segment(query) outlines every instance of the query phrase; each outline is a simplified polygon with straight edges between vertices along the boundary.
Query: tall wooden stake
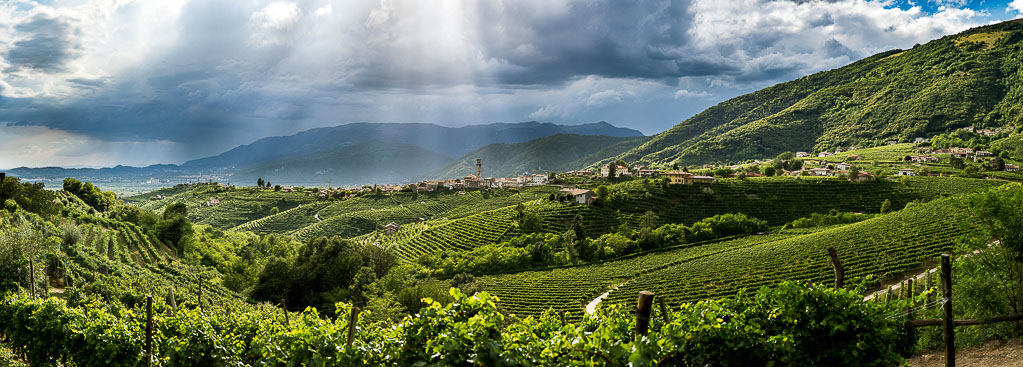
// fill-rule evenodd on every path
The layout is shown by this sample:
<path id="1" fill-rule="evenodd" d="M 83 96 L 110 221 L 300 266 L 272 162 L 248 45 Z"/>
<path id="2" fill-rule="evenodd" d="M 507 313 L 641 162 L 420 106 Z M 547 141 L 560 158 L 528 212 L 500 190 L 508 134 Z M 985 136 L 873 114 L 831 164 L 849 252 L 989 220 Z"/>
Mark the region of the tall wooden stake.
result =
<path id="1" fill-rule="evenodd" d="M 564 310 L 560 310 L 559 312 L 561 325 L 564 326 L 567 324 L 565 311 Z"/>
<path id="2" fill-rule="evenodd" d="M 933 290 L 933 281 L 932 272 L 928 271 L 927 273 L 926 284 L 927 291 Z M 927 306 L 926 309 L 933 309 L 932 302 L 934 292 L 929 292 L 926 297 L 925 302 Z"/>
<path id="3" fill-rule="evenodd" d="M 648 331 L 651 311 L 654 294 L 648 291 L 640 291 L 638 297 L 636 313 L 636 328 L 635 332 L 637 337 L 647 335 Z"/>
<path id="4" fill-rule="evenodd" d="M 146 304 L 147 319 L 146 328 L 146 335 L 145 356 L 146 360 L 145 365 L 150 366 L 152 362 L 153 342 L 153 311 L 152 307 L 153 299 L 152 295 L 147 295 Z"/>
<path id="5" fill-rule="evenodd" d="M 286 320 L 286 322 L 290 327 L 290 318 L 288 309 L 284 298 L 281 299 L 281 304 L 284 311 L 284 315 Z"/>
<path id="6" fill-rule="evenodd" d="M 357 307 L 353 306 L 350 315 L 348 332 L 346 344 L 346 348 L 350 348 L 354 340 L 356 328 L 356 325 L 358 321 L 358 315 L 361 310 Z"/>
<path id="7" fill-rule="evenodd" d="M 661 297 L 657 297 L 657 298 L 664 322 L 665 324 L 669 324 L 670 322 L 670 316 L 666 302 L 663 296 Z"/>
<path id="8" fill-rule="evenodd" d="M 945 350 L 946 367 L 955 367 L 955 361 L 954 328 L 953 322 L 952 303 L 951 261 L 949 254 L 941 254 L 941 281 L 943 289 L 943 296 L 944 300 L 943 307 L 943 326 Z"/>
<path id="9" fill-rule="evenodd" d="M 914 314 L 913 309 L 915 308 L 916 302 L 914 296 L 915 291 L 914 286 L 914 279 L 910 278 L 907 282 L 908 290 L 907 288 L 908 294 L 908 299 L 910 300 L 907 314 L 909 320 L 912 320 L 914 318 Z"/>
<path id="10" fill-rule="evenodd" d="M 175 292 L 174 291 L 174 287 L 171 287 L 170 290 L 169 295 L 170 307 L 171 311 L 176 313 L 176 308 L 177 308 Z"/>
<path id="11" fill-rule="evenodd" d="M 844 269 L 842 264 L 838 256 L 837 251 L 834 247 L 828 247 L 827 250 L 835 273 L 834 286 L 837 289 L 842 288 L 844 284 Z"/>
<path id="12" fill-rule="evenodd" d="M 31 287 L 30 287 L 32 294 L 33 300 L 37 299 L 36 298 L 36 286 L 35 277 L 34 264 L 34 260 L 30 259 L 30 281 Z"/>
<path id="13" fill-rule="evenodd" d="M 202 296 L 203 290 L 202 284 L 203 282 L 203 278 L 200 274 L 199 278 L 198 287 L 198 305 L 201 311 L 203 310 Z"/>

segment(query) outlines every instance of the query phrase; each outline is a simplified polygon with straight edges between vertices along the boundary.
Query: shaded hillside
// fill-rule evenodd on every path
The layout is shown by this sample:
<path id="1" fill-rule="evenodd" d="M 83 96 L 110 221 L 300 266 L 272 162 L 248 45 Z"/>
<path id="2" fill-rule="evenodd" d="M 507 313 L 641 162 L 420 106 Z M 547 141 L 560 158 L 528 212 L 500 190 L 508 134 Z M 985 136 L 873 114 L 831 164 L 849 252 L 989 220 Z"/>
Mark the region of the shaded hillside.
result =
<path id="1" fill-rule="evenodd" d="M 493 143 L 517 143 L 561 133 L 568 133 L 584 135 L 643 136 L 639 131 L 615 127 L 605 122 L 568 126 L 533 121 L 520 123 L 499 123 L 484 125 L 474 125 L 455 128 L 419 123 L 354 123 L 332 127 L 311 129 L 289 136 L 269 137 L 233 149 L 219 155 L 186 162 L 182 166 L 188 168 L 241 168 L 279 160 L 336 150 L 336 146 L 371 141 L 412 145 L 450 157 L 456 157 Z M 430 167 L 420 173 L 435 167 Z"/>
<path id="2" fill-rule="evenodd" d="M 261 177 L 274 182 L 291 184 L 324 186 L 328 180 L 334 185 L 358 185 L 370 183 L 395 183 L 405 181 L 423 170 L 438 167 L 450 161 L 452 157 L 421 147 L 393 142 L 375 141 L 361 143 L 345 144 L 330 150 L 287 157 L 258 163 L 237 172 L 231 177 L 232 181 L 247 185 Z"/>
<path id="3" fill-rule="evenodd" d="M 1023 90 L 1020 69 L 1023 53 L 1023 21 L 1017 20 L 974 29 L 957 35 L 947 36 L 909 50 L 894 50 L 875 55 L 838 69 L 821 72 L 728 100 L 708 109 L 660 134 L 641 146 L 617 157 L 631 162 L 636 161 L 661 165 L 737 161 L 773 156 L 784 151 L 813 151 L 852 145 L 875 145 L 887 140 L 905 141 L 971 125 L 993 127 L 1023 124 Z"/>
<path id="4" fill-rule="evenodd" d="M 422 176 L 426 178 L 445 178 L 458 177 L 476 173 L 476 159 L 483 159 L 483 173 L 485 177 L 506 177 L 531 172 L 548 172 L 553 171 L 562 172 L 580 169 L 600 160 L 615 156 L 638 146 L 647 140 L 647 137 L 621 137 L 559 134 L 522 143 L 508 144 L 496 143 L 474 151 Z"/>

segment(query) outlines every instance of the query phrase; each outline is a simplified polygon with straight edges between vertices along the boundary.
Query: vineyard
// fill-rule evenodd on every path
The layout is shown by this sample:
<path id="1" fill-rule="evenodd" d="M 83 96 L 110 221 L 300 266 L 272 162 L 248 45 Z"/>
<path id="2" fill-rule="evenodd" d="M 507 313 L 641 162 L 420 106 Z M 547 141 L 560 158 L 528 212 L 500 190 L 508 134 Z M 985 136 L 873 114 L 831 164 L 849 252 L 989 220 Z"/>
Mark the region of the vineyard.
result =
<path id="1" fill-rule="evenodd" d="M 731 295 L 743 288 L 752 289 L 789 280 L 825 282 L 831 275 L 825 249 L 829 246 L 835 246 L 844 259 L 848 277 L 865 277 L 871 275 L 882 278 L 915 268 L 941 253 L 950 251 L 958 238 L 971 230 L 969 219 L 953 199 L 942 199 L 930 203 L 915 205 L 898 212 L 856 223 L 815 229 L 786 230 L 771 234 L 697 245 L 600 264 L 484 277 L 483 288 L 500 297 L 499 306 L 509 312 L 524 315 L 537 315 L 549 308 L 561 309 L 579 318 L 585 304 L 601 293 L 612 289 L 606 303 L 632 303 L 638 290 L 648 290 L 665 297 L 672 304 Z"/>

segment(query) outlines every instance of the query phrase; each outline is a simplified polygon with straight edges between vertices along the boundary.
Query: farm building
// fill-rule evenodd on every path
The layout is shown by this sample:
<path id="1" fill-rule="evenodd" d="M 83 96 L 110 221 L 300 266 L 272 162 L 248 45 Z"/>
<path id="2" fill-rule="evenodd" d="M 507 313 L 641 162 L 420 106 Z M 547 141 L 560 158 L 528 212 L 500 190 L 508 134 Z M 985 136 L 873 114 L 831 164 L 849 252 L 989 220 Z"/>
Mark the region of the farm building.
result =
<path id="1" fill-rule="evenodd" d="M 594 196 L 593 191 L 585 189 L 569 188 L 564 188 L 559 192 L 566 194 L 571 195 L 578 204 L 588 205 L 592 203 Z"/>
<path id="2" fill-rule="evenodd" d="M 896 175 L 899 176 L 914 176 L 917 174 L 916 173 L 913 169 L 909 168 L 902 168 L 897 171 Z"/>

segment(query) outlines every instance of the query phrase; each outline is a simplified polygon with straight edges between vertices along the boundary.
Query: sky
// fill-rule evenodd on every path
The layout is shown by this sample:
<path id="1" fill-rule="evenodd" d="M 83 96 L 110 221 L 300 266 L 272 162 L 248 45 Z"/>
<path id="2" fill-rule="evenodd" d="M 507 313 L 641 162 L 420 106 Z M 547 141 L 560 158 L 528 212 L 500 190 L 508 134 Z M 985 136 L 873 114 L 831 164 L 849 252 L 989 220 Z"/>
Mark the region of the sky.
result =
<path id="1" fill-rule="evenodd" d="M 604 121 L 656 135 L 708 107 L 732 97 L 815 72 L 839 67 L 877 52 L 903 48 L 982 25 L 1023 16 L 1023 0 L 987 1 L 947 0 L 696 0 L 652 1 L 495 0 L 480 1 L 428 0 L 335 1 L 331 0 L 1 0 L 0 5 L 0 168 L 52 166 L 81 167 L 175 163 L 216 154 L 262 137 L 291 134 L 311 128 L 355 122 L 420 122 L 451 126 L 532 120 L 568 124 Z"/>

